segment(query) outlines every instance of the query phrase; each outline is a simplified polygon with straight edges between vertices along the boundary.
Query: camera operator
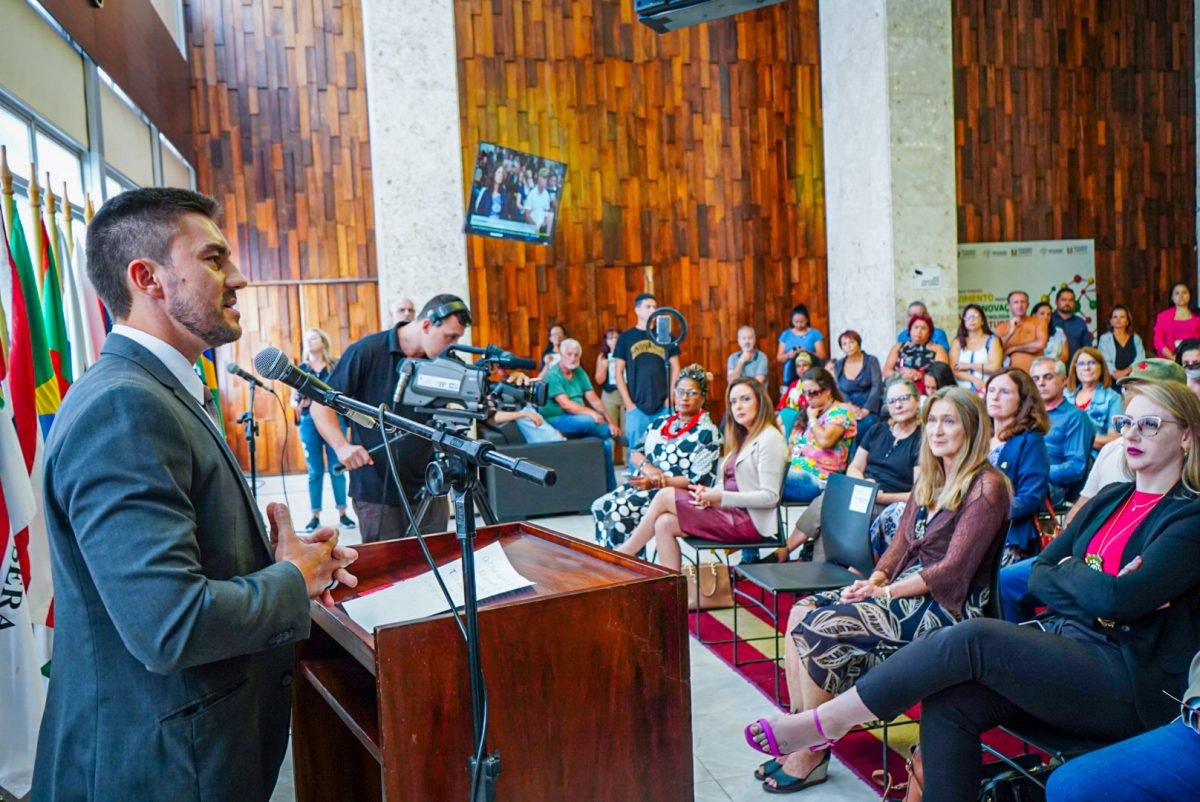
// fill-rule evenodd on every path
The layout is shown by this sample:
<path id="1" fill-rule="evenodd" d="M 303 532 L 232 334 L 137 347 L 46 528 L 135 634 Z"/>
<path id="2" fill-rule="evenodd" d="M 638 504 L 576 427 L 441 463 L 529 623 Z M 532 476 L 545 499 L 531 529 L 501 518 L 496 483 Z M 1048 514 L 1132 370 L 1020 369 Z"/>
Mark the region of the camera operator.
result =
<path id="1" fill-rule="evenodd" d="M 433 358 L 460 339 L 472 321 L 468 306 L 454 294 L 438 294 L 428 301 L 414 320 L 363 338 L 348 347 L 330 375 L 328 384 L 341 393 L 374 406 L 383 403 L 393 406 L 399 366 L 407 358 Z M 389 474 L 387 455 L 378 452 L 375 460 L 367 451 L 383 442 L 379 429 L 368 429 L 351 422 L 351 440 L 344 438 L 335 411 L 315 404 L 310 411 L 322 437 L 334 449 L 340 462 L 350 470 L 350 492 L 364 543 L 406 536 L 408 519 Z M 433 457 L 432 443 L 418 436 L 398 437 L 392 449 L 401 484 L 415 515 L 418 493 L 423 488 L 425 467 Z M 445 532 L 448 515 L 447 505 L 439 501 L 431 504 L 417 528 L 423 533 Z M 393 407 L 396 414 L 422 422 L 429 419 L 402 405 Z"/>

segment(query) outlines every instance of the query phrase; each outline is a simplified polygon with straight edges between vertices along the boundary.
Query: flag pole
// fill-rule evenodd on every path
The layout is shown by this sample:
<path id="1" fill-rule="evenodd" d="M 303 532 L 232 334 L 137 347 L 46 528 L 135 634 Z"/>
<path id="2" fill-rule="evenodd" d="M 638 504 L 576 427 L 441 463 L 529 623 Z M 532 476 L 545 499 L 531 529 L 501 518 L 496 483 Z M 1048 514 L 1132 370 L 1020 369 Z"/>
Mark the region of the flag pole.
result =
<path id="1" fill-rule="evenodd" d="M 85 193 L 85 208 L 84 212 L 85 220 L 85 224 L 89 224 L 95 215 L 95 211 L 90 193 Z"/>
<path id="2" fill-rule="evenodd" d="M 57 199 L 52 190 L 52 183 L 50 173 L 46 172 L 45 207 L 46 226 L 57 279 L 61 289 L 62 282 L 61 263 L 61 254 L 58 235 L 58 225 L 57 216 L 58 206 Z"/>
<path id="3" fill-rule="evenodd" d="M 42 252 L 41 221 L 41 189 L 37 182 L 36 167 L 32 162 L 30 166 L 29 200 L 31 213 L 30 218 L 32 227 L 31 234 L 26 240 L 29 247 L 34 276 L 39 296 L 41 292 L 41 268 L 43 256 Z"/>
<path id="4" fill-rule="evenodd" d="M 66 245 L 68 251 L 67 258 L 73 258 L 74 254 L 73 219 L 73 208 L 68 195 L 68 188 L 65 181 L 63 187 L 62 200 L 63 222 L 65 231 Z"/>
<path id="5" fill-rule="evenodd" d="M 13 177 L 7 162 L 7 151 L 6 146 L 0 144 L 0 195 L 3 211 L 4 239 L 8 241 L 11 234 L 11 225 L 14 202 L 13 191 Z"/>

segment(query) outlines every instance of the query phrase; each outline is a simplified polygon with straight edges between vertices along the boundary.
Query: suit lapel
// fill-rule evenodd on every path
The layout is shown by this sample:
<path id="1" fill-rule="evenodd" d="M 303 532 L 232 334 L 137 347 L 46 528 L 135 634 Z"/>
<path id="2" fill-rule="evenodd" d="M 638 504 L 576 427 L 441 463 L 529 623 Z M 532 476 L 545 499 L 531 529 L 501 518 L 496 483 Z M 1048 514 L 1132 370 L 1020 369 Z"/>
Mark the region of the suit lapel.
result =
<path id="1" fill-rule="evenodd" d="M 225 440 L 205 411 L 159 359 L 141 345 L 125 337 L 118 335 L 107 337 L 103 351 L 128 358 L 143 368 L 165 387 L 169 389 L 211 436 L 222 453 L 229 468 L 237 475 L 240 491 L 261 544 L 272 561 L 274 556 L 257 504 L 251 493 L 241 468 Z"/>

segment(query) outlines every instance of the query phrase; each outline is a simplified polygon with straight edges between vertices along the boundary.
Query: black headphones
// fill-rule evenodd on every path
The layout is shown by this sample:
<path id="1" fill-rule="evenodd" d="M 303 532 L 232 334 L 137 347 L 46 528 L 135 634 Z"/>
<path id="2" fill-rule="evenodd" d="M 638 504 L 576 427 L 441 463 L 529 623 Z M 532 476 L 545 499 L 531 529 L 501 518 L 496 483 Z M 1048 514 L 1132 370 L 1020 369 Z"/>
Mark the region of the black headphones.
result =
<path id="1" fill-rule="evenodd" d="M 438 325 L 446 319 L 460 313 L 465 314 L 467 318 L 466 324 L 470 326 L 471 322 L 470 311 L 466 303 L 458 299 L 450 301 L 430 310 L 425 314 L 425 318 L 430 321 L 432 325 Z"/>

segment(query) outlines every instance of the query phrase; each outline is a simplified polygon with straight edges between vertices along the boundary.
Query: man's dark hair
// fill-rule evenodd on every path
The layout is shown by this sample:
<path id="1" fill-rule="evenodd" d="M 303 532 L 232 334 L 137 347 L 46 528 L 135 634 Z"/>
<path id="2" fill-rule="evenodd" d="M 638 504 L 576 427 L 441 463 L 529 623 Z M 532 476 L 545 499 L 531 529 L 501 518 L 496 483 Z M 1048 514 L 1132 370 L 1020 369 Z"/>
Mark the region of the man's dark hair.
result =
<path id="1" fill-rule="evenodd" d="M 428 319 L 435 325 L 439 325 L 447 319 L 452 317 L 456 319 L 465 327 L 470 326 L 472 321 L 467 304 L 454 294 L 435 294 L 422 308 L 419 314 L 419 319 Z"/>
<path id="2" fill-rule="evenodd" d="M 220 204 L 212 198 L 197 192 L 175 188 L 143 188 L 123 192 L 104 203 L 87 227 L 86 242 L 87 273 L 98 294 L 114 319 L 123 320 L 130 314 L 132 301 L 126 278 L 127 266 L 135 260 L 145 258 L 164 265 L 170 265 L 170 249 L 183 215 L 192 213 L 215 219 L 220 213 Z"/>
<path id="3" fill-rule="evenodd" d="M 1063 294 L 1069 292 L 1072 296 L 1076 295 L 1075 291 L 1069 287 L 1063 287 L 1058 290 L 1055 296 L 1056 304 Z"/>
<path id="4" fill-rule="evenodd" d="M 635 308 L 641 305 L 646 300 L 652 300 L 657 301 L 656 296 L 652 293 L 644 292 L 637 295 L 634 300 L 634 306 Z"/>
<path id="5" fill-rule="evenodd" d="M 1175 360 L 1177 364 L 1183 365 L 1183 356 L 1185 352 L 1194 351 L 1200 349 L 1200 339 L 1190 338 L 1182 341 L 1176 349 L 1175 354 Z"/>

